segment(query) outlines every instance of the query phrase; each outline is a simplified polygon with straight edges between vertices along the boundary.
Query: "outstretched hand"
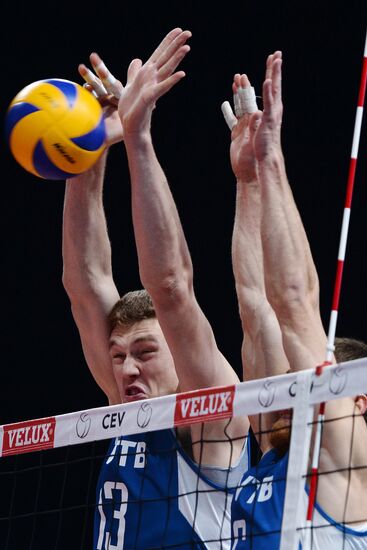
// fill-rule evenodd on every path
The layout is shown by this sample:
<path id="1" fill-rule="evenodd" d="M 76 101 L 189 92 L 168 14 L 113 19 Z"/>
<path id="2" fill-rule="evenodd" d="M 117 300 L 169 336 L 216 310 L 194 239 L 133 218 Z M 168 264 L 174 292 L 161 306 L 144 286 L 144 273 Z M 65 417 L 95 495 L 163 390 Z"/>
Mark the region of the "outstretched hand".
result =
<path id="1" fill-rule="evenodd" d="M 229 102 L 223 102 L 222 109 L 225 119 L 231 131 L 231 146 L 230 153 L 232 169 L 237 179 L 244 181 L 255 181 L 257 177 L 257 163 L 273 153 L 281 150 L 281 127 L 283 110 L 281 92 L 281 72 L 282 56 L 279 50 L 267 57 L 265 80 L 263 84 L 263 99 L 264 111 L 257 110 L 255 93 L 246 74 L 235 74 L 232 87 L 233 92 L 235 115 L 233 113 Z"/>
<path id="2" fill-rule="evenodd" d="M 185 43 L 191 36 L 191 32 L 175 28 L 164 39 L 147 61 L 143 65 L 141 59 L 134 59 L 129 66 L 126 85 L 121 95 L 118 106 L 119 115 L 124 129 L 125 138 L 143 131 L 149 131 L 152 112 L 158 99 L 167 92 L 186 75 L 183 71 L 175 71 L 178 65 L 190 50 L 190 46 Z"/>
<path id="3" fill-rule="evenodd" d="M 263 112 L 261 122 L 257 129 L 254 138 L 254 147 L 257 160 L 261 161 L 273 153 L 278 153 L 281 149 L 281 128 L 283 111 L 281 81 L 282 52 L 277 51 L 273 54 L 269 55 L 267 59 L 265 80 L 263 84 Z"/>
<path id="4" fill-rule="evenodd" d="M 254 137 L 261 120 L 262 112 L 257 110 L 256 102 L 252 98 L 252 103 L 247 102 L 247 105 L 243 100 L 243 96 L 252 89 L 249 80 L 246 74 L 236 74 L 232 85 L 235 107 L 235 111 L 237 116 L 232 127 L 230 154 L 232 168 L 237 180 L 251 182 L 257 179 L 256 162 L 254 151 Z"/>
<path id="5" fill-rule="evenodd" d="M 90 54 L 90 61 L 96 75 L 88 68 L 83 63 L 78 66 L 79 73 L 86 82 L 85 87 L 96 96 L 104 110 L 104 114 L 106 131 L 106 145 L 110 146 L 123 140 L 123 130 L 120 118 L 118 114 L 117 107 L 120 96 L 123 91 L 123 84 L 113 76 L 107 68 L 100 57 L 97 53 Z"/>
<path id="6" fill-rule="evenodd" d="M 79 65 L 79 73 L 86 82 L 85 87 L 96 96 L 104 109 L 106 129 L 106 142 L 108 146 L 120 141 L 128 135 L 134 134 L 144 130 L 149 130 L 151 117 L 156 101 L 169 90 L 186 75 L 183 71 L 175 71 L 178 65 L 190 50 L 190 46 L 185 43 L 191 36 L 191 31 L 183 31 L 178 27 L 169 32 L 144 65 L 140 59 L 134 59 L 130 64 L 127 75 L 127 82 L 125 86 L 111 74 L 98 54 L 93 52 L 90 56 L 90 61 L 96 75 L 83 64 Z"/>

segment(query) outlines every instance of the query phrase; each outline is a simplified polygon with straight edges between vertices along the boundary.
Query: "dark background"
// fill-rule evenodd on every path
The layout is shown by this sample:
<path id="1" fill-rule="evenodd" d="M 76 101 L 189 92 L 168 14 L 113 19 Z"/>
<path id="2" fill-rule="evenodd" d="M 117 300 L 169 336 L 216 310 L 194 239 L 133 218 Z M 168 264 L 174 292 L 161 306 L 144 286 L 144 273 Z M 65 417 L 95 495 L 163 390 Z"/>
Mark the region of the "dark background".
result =
<path id="1" fill-rule="evenodd" d="M 229 133 L 220 111 L 222 100 L 231 99 L 231 83 L 234 72 L 247 72 L 260 96 L 266 56 L 278 48 L 283 51 L 284 118 L 283 141 L 289 178 L 308 234 L 320 278 L 322 315 L 327 328 L 328 324 L 362 63 L 367 17 L 366 0 L 353 0 L 338 7 L 332 2 L 235 2 L 215 5 L 200 1 L 166 2 L 135 2 L 55 4 L 4 3 L 1 111 L 4 117 L 7 105 L 21 88 L 38 79 L 56 77 L 79 81 L 77 64 L 88 61 L 89 52 L 98 50 L 112 71 L 124 81 L 128 62 L 134 57 L 145 59 L 169 30 L 177 25 L 192 30 L 191 51 L 182 65 L 188 76 L 158 104 L 153 120 L 153 133 L 158 155 L 171 184 L 193 258 L 197 298 L 213 325 L 219 346 L 239 372 L 241 335 L 230 260 L 230 247 L 234 210 L 235 184 L 229 161 Z M 64 182 L 45 181 L 32 176 L 15 163 L 2 137 L 2 244 L 1 248 L 2 264 L 2 361 L 0 391 L 0 423 L 68 412 L 106 404 L 104 397 L 88 373 L 67 298 L 62 286 L 61 231 Z M 337 334 L 366 338 L 366 206 L 367 202 L 366 125 L 363 123 Z M 130 191 L 124 147 L 117 145 L 111 153 L 106 180 L 105 202 L 113 251 L 114 276 L 121 293 L 140 286 L 130 216 Z"/>
<path id="2" fill-rule="evenodd" d="M 124 81 L 126 68 L 133 56 L 145 60 L 166 33 L 176 25 L 192 30 L 191 51 L 182 65 L 188 76 L 158 104 L 153 121 L 153 133 L 158 155 L 170 181 L 193 258 L 197 299 L 213 325 L 219 347 L 240 373 L 241 332 L 231 269 L 230 246 L 234 213 L 235 183 L 228 159 L 230 135 L 219 109 L 223 100 L 231 98 L 232 74 L 246 71 L 260 96 L 266 56 L 278 48 L 283 51 L 283 88 L 284 106 L 283 143 L 289 177 L 309 238 L 320 279 L 322 318 L 328 327 L 367 22 L 366 0 L 336 2 L 272 2 L 238 1 L 218 4 L 189 0 L 181 1 L 89 3 L 3 2 L 1 41 L 1 111 L 4 117 L 9 101 L 26 85 L 39 79 L 56 77 L 79 81 L 77 63 L 87 62 L 90 51 L 98 51 L 114 73 Z M 14 161 L 2 137 L 1 260 L 2 258 L 0 424 L 106 405 L 106 400 L 89 375 L 62 282 L 61 231 L 64 182 L 45 181 L 28 174 Z M 0 517 L 74 505 L 68 494 L 85 494 L 86 501 L 93 502 L 96 470 L 84 467 L 84 458 L 91 450 L 71 449 L 34 454 L 15 461 L 2 459 L 1 470 L 12 468 L 23 473 L 18 476 L 3 476 L 0 481 L 2 495 Z M 366 126 L 363 122 L 337 334 L 367 339 L 366 255 L 367 153 Z M 129 180 L 123 146 L 115 146 L 110 154 L 105 191 L 105 203 L 113 252 L 114 275 L 120 292 L 140 287 L 131 223 Z M 68 513 L 30 516 L 9 524 L 2 522 L 1 548 L 24 549 L 81 548 L 75 522 L 83 524 L 85 548 L 90 548 L 91 516 L 85 524 L 85 506 L 75 510 L 68 529 Z M 70 542 L 45 543 L 45 533 L 70 533 Z M 69 463 L 67 476 L 64 461 Z"/>

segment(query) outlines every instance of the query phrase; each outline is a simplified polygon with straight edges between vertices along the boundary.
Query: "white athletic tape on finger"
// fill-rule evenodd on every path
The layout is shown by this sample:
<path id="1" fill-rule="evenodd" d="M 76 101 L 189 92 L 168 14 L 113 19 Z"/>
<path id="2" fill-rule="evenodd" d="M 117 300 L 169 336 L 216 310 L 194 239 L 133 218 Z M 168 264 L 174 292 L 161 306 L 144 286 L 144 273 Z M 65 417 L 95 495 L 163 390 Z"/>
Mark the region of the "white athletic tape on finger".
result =
<path id="1" fill-rule="evenodd" d="M 82 75 L 85 81 L 90 85 L 91 85 L 97 97 L 101 97 L 109 94 L 98 78 L 93 74 L 91 70 L 87 68 L 86 71 L 87 71 L 85 75 Z"/>
<path id="2" fill-rule="evenodd" d="M 246 113 L 246 114 L 250 114 L 257 111 L 258 109 L 254 87 L 250 86 L 245 88 L 239 88 L 237 92 L 240 104 L 240 108 L 242 115 Z"/>
<path id="3" fill-rule="evenodd" d="M 237 119 L 232 110 L 230 103 L 226 101 L 222 104 L 221 108 L 223 115 L 228 126 L 231 131 L 232 131 L 233 127 L 237 124 Z"/>
<path id="4" fill-rule="evenodd" d="M 240 98 L 237 92 L 233 94 L 234 111 L 237 118 L 241 118 L 242 117 L 244 113 L 242 110 L 242 108 Z"/>
<path id="5" fill-rule="evenodd" d="M 107 68 L 105 64 L 101 61 L 98 66 L 94 66 L 94 68 L 108 92 L 114 96 L 119 99 L 121 95 L 121 91 L 117 80 Z M 102 78 L 99 73 L 101 69 L 108 75 Z"/>

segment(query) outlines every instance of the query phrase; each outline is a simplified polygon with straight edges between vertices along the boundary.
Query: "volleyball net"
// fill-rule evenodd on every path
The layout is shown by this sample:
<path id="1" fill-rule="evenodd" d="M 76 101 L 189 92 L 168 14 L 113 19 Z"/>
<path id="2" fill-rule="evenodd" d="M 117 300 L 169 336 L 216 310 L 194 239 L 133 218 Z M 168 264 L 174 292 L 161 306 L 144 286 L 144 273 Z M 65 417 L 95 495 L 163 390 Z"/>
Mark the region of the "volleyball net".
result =
<path id="1" fill-rule="evenodd" d="M 347 424 L 345 417 L 323 420 L 340 426 L 342 443 L 350 449 L 348 461 L 340 467 L 349 482 L 339 495 L 345 515 L 337 518 L 338 540 L 329 537 L 330 523 L 320 511 L 318 492 L 311 514 L 309 509 L 311 480 L 322 476 L 322 487 L 330 475 L 330 486 L 337 485 L 338 471 L 332 468 L 321 472 L 309 467 L 310 448 L 314 448 L 315 424 L 320 421 L 313 413 L 315 405 L 365 393 L 367 389 L 367 358 L 325 367 L 319 376 L 312 370 L 241 383 L 233 386 L 206 389 L 0 426 L 0 549 L 5 550 L 118 549 L 183 548 L 223 549 L 238 548 L 272 548 L 274 534 L 279 537 L 281 550 L 299 549 L 319 548 L 315 531 L 326 531 L 324 550 L 339 548 L 367 548 L 367 515 L 363 516 L 363 494 L 359 516 L 354 526 L 349 520 L 351 494 L 356 489 L 355 478 L 367 480 L 367 452 L 364 461 L 353 457 L 352 448 L 359 434 L 354 428 L 358 415 Z M 225 471 L 221 478 L 213 478 L 210 466 L 198 463 L 196 467 L 177 441 L 173 431 L 181 427 L 225 420 L 229 427 L 233 417 L 247 415 L 251 417 L 292 409 L 292 430 L 285 474 L 264 474 L 262 462 L 236 479 L 231 474 L 235 469 Z M 275 494 L 282 494 L 276 488 L 277 483 L 285 485 L 285 495 L 270 508 L 260 508 L 270 505 Z M 131 474 L 131 486 L 118 478 L 118 468 L 127 468 Z M 108 478 L 96 491 L 100 469 L 104 462 Z M 331 489 L 322 496 L 322 508 L 329 509 L 324 495 L 334 499 L 336 493 Z M 281 514 L 276 530 L 267 515 Z M 360 546 L 348 546 L 348 536 L 353 532 Z M 178 516 L 185 518 L 177 529 Z M 139 481 L 134 481 L 134 471 L 139 473 Z M 267 433 L 255 434 L 260 441 Z M 161 533 L 161 540 L 156 539 L 154 533 Z M 244 511 L 234 505 L 242 503 Z M 175 529 L 183 533 L 180 540 Z"/>

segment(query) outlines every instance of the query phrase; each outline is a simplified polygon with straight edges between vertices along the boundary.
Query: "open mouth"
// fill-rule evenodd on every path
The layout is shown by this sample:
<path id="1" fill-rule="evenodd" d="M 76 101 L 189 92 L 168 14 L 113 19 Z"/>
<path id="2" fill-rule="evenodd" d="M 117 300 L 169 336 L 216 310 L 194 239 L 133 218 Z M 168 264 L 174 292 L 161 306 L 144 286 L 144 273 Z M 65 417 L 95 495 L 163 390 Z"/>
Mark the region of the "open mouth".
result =
<path id="1" fill-rule="evenodd" d="M 140 387 L 136 386 L 130 386 L 126 388 L 125 393 L 125 400 L 128 401 L 134 401 L 138 400 L 145 399 L 147 396 L 143 390 Z"/>

